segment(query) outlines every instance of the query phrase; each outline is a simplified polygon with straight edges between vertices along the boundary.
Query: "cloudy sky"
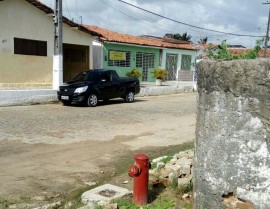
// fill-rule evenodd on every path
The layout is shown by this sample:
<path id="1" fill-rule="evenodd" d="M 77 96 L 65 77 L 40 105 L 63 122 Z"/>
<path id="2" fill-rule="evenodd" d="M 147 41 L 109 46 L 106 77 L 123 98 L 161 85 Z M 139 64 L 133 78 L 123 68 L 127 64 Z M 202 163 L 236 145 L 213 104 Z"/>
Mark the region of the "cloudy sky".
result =
<path id="1" fill-rule="evenodd" d="M 208 43 L 218 43 L 226 39 L 228 44 L 241 44 L 247 47 L 254 47 L 255 41 L 260 38 L 239 35 L 262 36 L 266 34 L 269 6 L 264 4 L 268 0 L 174 0 L 123 0 L 129 3 L 174 20 L 187 24 L 197 26 L 193 27 L 171 21 L 155 15 L 146 12 L 126 4 L 118 0 L 63 0 L 63 12 L 66 17 L 76 22 L 91 25 L 99 26 L 113 31 L 135 35 L 146 35 L 163 36 L 167 33 L 187 33 L 192 36 L 192 40 L 195 44 L 201 38 L 208 37 Z M 40 0 L 41 2 L 54 9 L 54 4 L 55 0 Z M 198 27 L 228 33 L 233 33 L 237 35 L 229 35 L 196 28 Z"/>

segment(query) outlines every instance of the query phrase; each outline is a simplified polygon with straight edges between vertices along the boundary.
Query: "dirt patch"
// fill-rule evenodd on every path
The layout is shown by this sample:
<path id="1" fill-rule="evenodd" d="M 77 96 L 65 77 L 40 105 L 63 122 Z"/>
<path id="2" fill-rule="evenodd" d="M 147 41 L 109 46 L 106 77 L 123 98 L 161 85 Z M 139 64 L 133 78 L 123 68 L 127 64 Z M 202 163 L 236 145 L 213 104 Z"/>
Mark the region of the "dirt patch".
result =
<path id="1" fill-rule="evenodd" d="M 128 166 L 133 163 L 133 154 L 140 152 L 148 154 L 150 158 L 156 157 L 168 153 L 174 154 L 180 151 L 183 143 L 188 142 L 193 144 L 195 128 L 196 94 L 182 94 L 171 96 L 140 98 L 135 103 L 129 104 L 118 101 L 113 101 L 106 105 L 101 105 L 95 108 L 75 107 L 65 107 L 60 104 L 55 104 L 28 106 L 6 107 L 0 108 L 0 192 L 0 207 L 7 206 L 14 204 L 19 208 L 21 203 L 27 203 L 30 208 L 43 205 L 48 202 L 53 202 L 75 196 L 89 187 L 84 182 L 97 182 L 101 184 L 109 180 L 113 183 L 130 189 L 132 180 L 126 174 Z M 121 184 L 126 180 L 130 181 L 128 185 Z"/>

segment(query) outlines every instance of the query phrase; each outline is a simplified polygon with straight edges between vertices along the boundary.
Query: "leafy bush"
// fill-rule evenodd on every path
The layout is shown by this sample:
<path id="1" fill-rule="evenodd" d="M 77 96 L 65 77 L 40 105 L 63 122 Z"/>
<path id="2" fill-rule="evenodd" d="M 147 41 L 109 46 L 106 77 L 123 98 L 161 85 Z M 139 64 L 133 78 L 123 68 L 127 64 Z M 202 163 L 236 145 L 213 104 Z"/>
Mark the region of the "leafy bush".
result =
<path id="1" fill-rule="evenodd" d="M 161 69 L 158 68 L 154 69 L 153 73 L 152 71 L 154 77 L 157 79 L 163 79 L 161 80 L 165 79 L 166 75 L 167 77 L 167 71 L 165 69 Z"/>
<path id="2" fill-rule="evenodd" d="M 134 68 L 134 69 L 126 74 L 128 77 L 137 77 L 138 78 L 142 76 L 142 74 L 139 70 L 138 68 Z"/>

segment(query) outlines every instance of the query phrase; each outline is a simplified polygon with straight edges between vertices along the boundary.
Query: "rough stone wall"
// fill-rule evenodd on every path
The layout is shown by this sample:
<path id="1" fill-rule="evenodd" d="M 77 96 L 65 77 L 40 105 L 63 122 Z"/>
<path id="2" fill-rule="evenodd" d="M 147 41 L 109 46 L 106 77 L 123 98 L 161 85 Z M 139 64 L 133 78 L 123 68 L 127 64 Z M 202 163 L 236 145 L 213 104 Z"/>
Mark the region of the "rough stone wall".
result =
<path id="1" fill-rule="evenodd" d="M 198 87 L 198 102 L 196 131 L 195 154 L 194 183 L 195 207 L 197 209 L 253 208 L 260 209 L 270 209 L 270 95 L 270 61 L 263 59 L 255 60 L 220 61 L 204 61 L 199 64 Z"/>

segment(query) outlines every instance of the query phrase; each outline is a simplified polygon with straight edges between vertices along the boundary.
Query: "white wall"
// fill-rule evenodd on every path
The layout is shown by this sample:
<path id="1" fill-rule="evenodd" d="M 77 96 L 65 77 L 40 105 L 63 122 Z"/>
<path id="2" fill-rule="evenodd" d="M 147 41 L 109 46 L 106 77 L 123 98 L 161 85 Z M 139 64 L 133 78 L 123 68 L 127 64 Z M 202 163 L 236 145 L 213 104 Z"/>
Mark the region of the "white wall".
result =
<path id="1" fill-rule="evenodd" d="M 0 83 L 45 83 L 52 84 L 53 66 L 53 56 L 54 34 L 54 28 L 52 16 L 46 15 L 45 13 L 24 0 L 5 0 L 0 2 L 0 23 L 1 27 L 0 34 Z M 14 37 L 27 39 L 47 41 L 47 57 L 20 55 L 14 54 Z M 92 56 L 92 45 L 93 37 L 89 34 L 72 28 L 65 24 L 63 26 L 63 43 L 83 45 L 88 45 L 90 49 L 89 57 L 90 63 L 89 68 L 92 68 L 93 63 Z"/>
<path id="2" fill-rule="evenodd" d="M 181 70 L 182 55 L 191 55 L 192 57 L 191 63 L 193 64 L 195 61 L 195 59 L 196 51 L 189 50 L 175 49 L 165 48 L 167 49 L 163 49 L 162 60 L 162 64 L 161 68 L 165 69 L 166 67 L 166 54 L 170 53 L 171 54 L 176 54 L 178 55 L 177 68 L 177 72 L 176 70 L 177 74 L 176 76 L 178 79 L 178 71 Z M 193 66 L 191 69 L 193 70 Z"/>
<path id="3" fill-rule="evenodd" d="M 177 70 L 180 70 L 181 68 L 181 61 L 182 55 L 191 55 L 192 57 L 192 62 L 191 60 L 192 64 L 195 60 L 196 51 L 189 50 L 175 49 L 165 48 L 167 49 L 163 49 L 162 61 L 162 65 L 161 68 L 165 69 L 166 63 L 166 55 L 167 53 L 174 54 L 178 54 L 178 57 Z"/>

